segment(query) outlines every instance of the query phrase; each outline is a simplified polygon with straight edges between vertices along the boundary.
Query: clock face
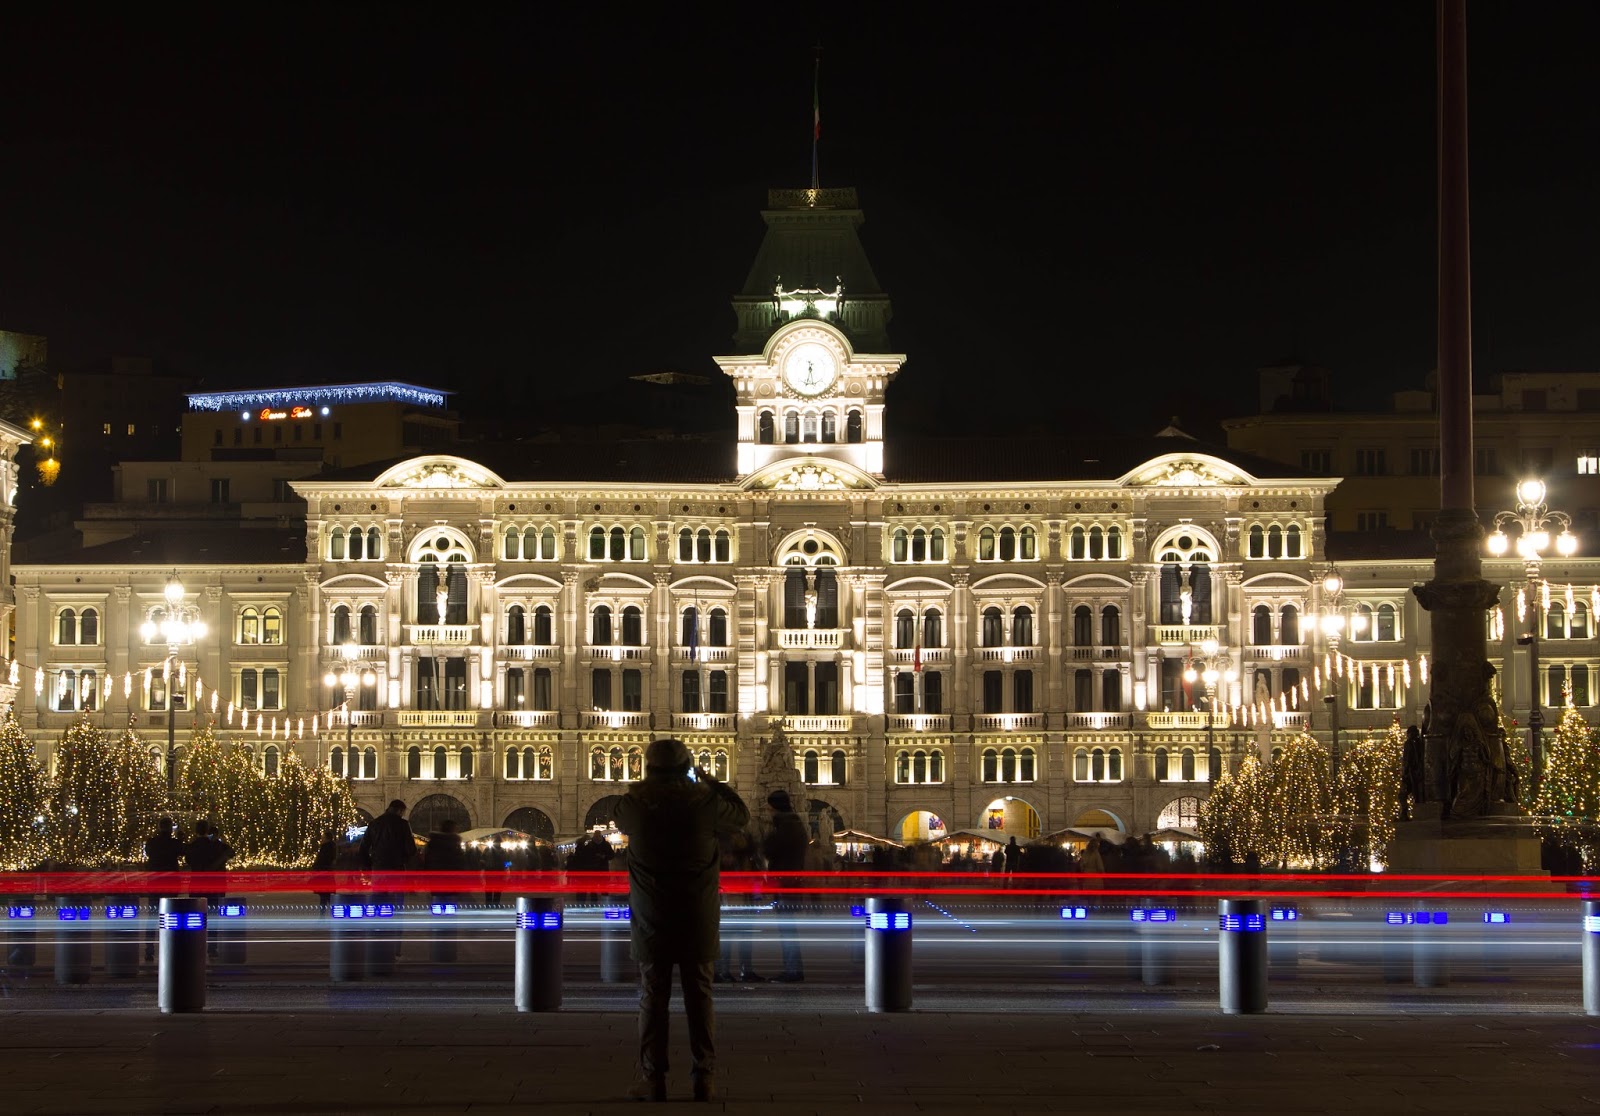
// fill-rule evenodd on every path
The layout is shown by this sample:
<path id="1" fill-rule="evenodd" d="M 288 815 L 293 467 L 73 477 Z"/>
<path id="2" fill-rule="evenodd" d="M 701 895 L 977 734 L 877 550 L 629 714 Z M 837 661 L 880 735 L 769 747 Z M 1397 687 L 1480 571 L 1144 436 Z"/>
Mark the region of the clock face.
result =
<path id="1" fill-rule="evenodd" d="M 828 348 L 818 343 L 808 342 L 796 346 L 785 359 L 783 370 L 784 379 L 790 388 L 801 395 L 812 396 L 819 394 L 832 386 L 837 374 L 835 358 Z"/>

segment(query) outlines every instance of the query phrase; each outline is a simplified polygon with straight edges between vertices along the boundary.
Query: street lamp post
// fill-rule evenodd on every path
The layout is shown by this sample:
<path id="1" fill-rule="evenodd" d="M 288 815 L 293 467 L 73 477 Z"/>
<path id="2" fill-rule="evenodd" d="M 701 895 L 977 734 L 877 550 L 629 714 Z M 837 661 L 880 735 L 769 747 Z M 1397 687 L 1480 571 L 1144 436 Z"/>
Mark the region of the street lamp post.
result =
<path id="1" fill-rule="evenodd" d="M 1527 596 L 1532 599 L 1532 622 L 1527 633 L 1518 637 L 1517 643 L 1529 648 L 1530 683 L 1529 692 L 1529 738 L 1531 788 L 1536 793 L 1542 778 L 1542 709 L 1539 694 L 1539 637 L 1544 618 L 1544 593 L 1548 591 L 1541 578 L 1541 562 L 1551 543 L 1550 529 L 1559 528 L 1554 547 L 1562 557 L 1569 557 L 1578 550 L 1578 539 L 1570 530 L 1570 517 L 1562 512 L 1550 510 L 1546 502 L 1547 486 L 1538 478 L 1520 481 L 1516 488 L 1517 509 L 1498 512 L 1494 521 L 1495 531 L 1486 539 L 1490 555 L 1500 557 L 1513 547 L 1523 562 Z M 1514 539 L 1504 531 L 1509 524 L 1518 528 Z"/>
<path id="2" fill-rule="evenodd" d="M 207 634 L 207 627 L 197 606 L 185 603 L 186 589 L 175 571 L 168 578 L 163 591 L 165 603 L 150 607 L 140 630 L 145 645 L 155 644 L 158 636 L 168 647 L 163 666 L 163 676 L 167 721 L 166 772 L 169 795 L 176 789 L 176 764 L 174 669 L 179 655 L 184 648 L 192 646 Z"/>
<path id="3" fill-rule="evenodd" d="M 352 641 L 341 645 L 342 667 L 337 671 L 331 670 L 324 675 L 325 685 L 331 690 L 336 686 L 340 688 L 343 695 L 342 708 L 345 727 L 345 752 L 344 765 L 346 776 L 350 771 L 352 748 L 353 720 L 351 705 L 351 690 L 358 683 L 367 686 L 375 685 L 376 675 L 370 668 L 358 673 L 354 666 L 358 652 L 357 645 Z M 322 756 L 318 755 L 318 767 L 322 765 Z"/>
<path id="4" fill-rule="evenodd" d="M 1230 663 L 1229 656 L 1219 654 L 1220 645 L 1216 639 L 1206 639 L 1201 646 L 1202 654 L 1200 669 L 1196 669 L 1192 648 L 1184 675 L 1186 682 L 1192 684 L 1198 679 L 1205 683 L 1207 711 L 1207 757 L 1208 782 L 1215 783 L 1220 765 L 1215 762 L 1215 719 L 1216 687 L 1219 680 L 1226 680 L 1230 685 L 1237 679 L 1237 673 L 1228 665 L 1226 671 L 1222 667 Z"/>
<path id="5" fill-rule="evenodd" d="M 1323 608 L 1317 623 L 1325 638 L 1327 657 L 1324 666 L 1325 681 L 1328 691 L 1323 697 L 1323 702 L 1328 706 L 1330 715 L 1330 773 L 1337 775 L 1340 759 L 1338 684 L 1336 680 L 1340 639 L 1346 627 L 1356 636 L 1365 630 L 1367 618 L 1359 612 L 1347 619 L 1342 610 L 1343 581 L 1337 571 L 1330 571 L 1322 580 Z"/>

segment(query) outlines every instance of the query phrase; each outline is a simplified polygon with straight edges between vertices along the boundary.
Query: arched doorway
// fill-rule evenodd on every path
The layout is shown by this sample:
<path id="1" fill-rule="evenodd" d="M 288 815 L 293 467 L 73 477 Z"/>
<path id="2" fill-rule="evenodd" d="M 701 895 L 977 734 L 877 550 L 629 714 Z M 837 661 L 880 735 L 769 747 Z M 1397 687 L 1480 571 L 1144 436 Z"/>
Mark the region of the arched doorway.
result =
<path id="1" fill-rule="evenodd" d="M 808 799 L 806 815 L 809 833 L 813 842 L 826 842 L 833 834 L 846 828 L 845 821 L 841 813 L 827 802 L 817 799 Z"/>
<path id="2" fill-rule="evenodd" d="M 992 800 L 984 809 L 974 828 L 996 832 L 997 836 L 1015 836 L 1021 841 L 1038 837 L 1040 833 L 1040 815 L 1028 802 L 1013 795 Z"/>
<path id="3" fill-rule="evenodd" d="M 932 841 L 945 837 L 948 832 L 946 821 L 943 816 L 929 810 L 917 810 L 904 815 L 894 826 L 889 836 L 894 840 L 903 844 L 919 841 Z"/>
<path id="4" fill-rule="evenodd" d="M 622 795 L 608 795 L 597 800 L 589 809 L 585 816 L 584 829 L 589 830 L 599 827 L 604 828 L 612 822 L 616 805 L 621 801 Z"/>
<path id="5" fill-rule="evenodd" d="M 507 828 L 528 834 L 533 837 L 548 840 L 553 839 L 555 834 L 553 823 L 549 816 L 539 809 L 531 807 L 522 807 L 511 812 L 506 818 L 503 824 Z"/>
<path id="6" fill-rule="evenodd" d="M 458 832 L 464 831 L 471 828 L 470 814 L 465 805 L 451 795 L 435 794 L 424 797 L 410 810 L 410 823 L 414 832 L 422 836 L 437 831 L 439 823 L 448 819 L 454 821 Z"/>
<path id="7" fill-rule="evenodd" d="M 1096 808 L 1083 811 L 1073 823 L 1072 828 L 1083 830 L 1112 830 L 1121 835 L 1126 835 L 1128 831 L 1125 823 L 1119 816 L 1108 810 Z"/>
<path id="8" fill-rule="evenodd" d="M 1158 830 L 1169 829 L 1180 829 L 1192 832 L 1197 831 L 1201 806 L 1201 800 L 1195 796 L 1184 796 L 1175 799 L 1167 804 L 1157 817 L 1156 826 Z"/>

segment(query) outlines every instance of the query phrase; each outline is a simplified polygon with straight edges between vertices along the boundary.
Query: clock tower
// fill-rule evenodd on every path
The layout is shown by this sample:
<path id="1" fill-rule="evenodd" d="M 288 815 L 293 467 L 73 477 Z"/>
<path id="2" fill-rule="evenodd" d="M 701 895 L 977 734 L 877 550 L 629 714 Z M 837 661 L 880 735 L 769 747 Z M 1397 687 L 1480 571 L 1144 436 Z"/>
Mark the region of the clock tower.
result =
<path id="1" fill-rule="evenodd" d="M 715 359 L 735 383 L 738 420 L 737 472 L 740 480 L 779 461 L 843 462 L 881 478 L 883 473 L 884 401 L 886 389 L 905 357 L 886 352 L 890 301 L 879 288 L 856 232 L 863 221 L 853 188 L 772 190 L 763 217 L 768 229 L 743 290 L 732 301 L 739 325 L 734 338 L 736 354 Z"/>

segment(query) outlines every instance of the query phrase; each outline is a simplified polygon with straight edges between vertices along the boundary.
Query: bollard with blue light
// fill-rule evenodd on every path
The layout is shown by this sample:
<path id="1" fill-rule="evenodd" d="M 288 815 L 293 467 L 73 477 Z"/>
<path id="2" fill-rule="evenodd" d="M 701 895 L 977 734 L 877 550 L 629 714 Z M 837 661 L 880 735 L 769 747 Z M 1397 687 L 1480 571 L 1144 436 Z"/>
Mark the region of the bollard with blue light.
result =
<path id="1" fill-rule="evenodd" d="M 1162 940 L 1162 931 L 1177 924 L 1178 912 L 1173 908 L 1144 905 L 1130 910 L 1130 920 L 1134 925 L 1139 942 L 1140 978 L 1147 987 L 1172 984 L 1171 943 Z"/>
<path id="2" fill-rule="evenodd" d="M 87 906 L 63 906 L 56 909 L 57 928 L 55 954 L 55 982 L 60 985 L 87 984 L 90 980 L 91 958 L 90 920 L 93 910 Z"/>
<path id="3" fill-rule="evenodd" d="M 865 1003 L 867 1011 L 876 1013 L 909 1011 L 912 1003 L 912 917 L 902 896 L 887 896 L 868 899 L 865 934 Z"/>
<path id="4" fill-rule="evenodd" d="M 600 980 L 607 983 L 625 983 L 634 980 L 634 973 L 630 956 L 631 936 L 631 910 L 626 904 L 613 902 L 601 907 L 600 952 Z"/>
<path id="5" fill-rule="evenodd" d="M 105 948 L 105 969 L 107 977 L 120 978 L 134 978 L 139 975 L 141 946 L 143 937 L 138 902 L 113 901 L 104 906 L 104 915 L 107 922 L 107 932 Z"/>
<path id="6" fill-rule="evenodd" d="M 1261 899 L 1221 899 L 1219 903 L 1219 997 L 1221 1009 L 1225 1014 L 1253 1014 L 1267 1011 L 1268 935 L 1267 931 L 1268 917 Z"/>
<path id="7" fill-rule="evenodd" d="M 1301 913 L 1297 905 L 1271 904 L 1268 911 L 1268 940 L 1269 966 L 1276 979 L 1292 978 L 1298 971 L 1299 949 L 1299 924 L 1301 920 Z"/>
<path id="8" fill-rule="evenodd" d="M 1585 899 L 1583 903 L 1581 956 L 1582 967 L 1584 1013 L 1590 1016 L 1600 1015 L 1600 900 Z"/>
<path id="9" fill-rule="evenodd" d="M 31 969 L 36 962 L 36 938 L 35 921 L 38 909 L 38 905 L 31 900 L 25 903 L 11 903 L 7 909 L 7 947 L 4 967 L 13 972 Z"/>
<path id="10" fill-rule="evenodd" d="M 541 1012 L 558 1010 L 562 1000 L 563 911 L 558 901 L 552 896 L 523 896 L 516 899 L 515 983 L 514 987 L 515 1007 L 520 1012 Z"/>
<path id="11" fill-rule="evenodd" d="M 387 894 L 380 897 L 375 894 L 367 899 L 380 899 L 349 907 L 346 912 L 347 918 L 358 919 L 366 932 L 365 974 L 368 978 L 393 976 L 401 946 L 399 931 L 393 927 L 393 921 L 404 909 Z"/>
<path id="12" fill-rule="evenodd" d="M 458 957 L 457 934 L 452 924 L 458 912 L 458 903 L 453 899 L 436 898 L 429 906 L 430 919 L 434 925 L 430 936 L 429 949 L 429 961 L 435 963 L 454 963 Z"/>
<path id="13" fill-rule="evenodd" d="M 208 932 L 219 938 L 217 959 L 220 964 L 244 966 L 247 958 L 246 933 L 246 904 L 239 899 L 223 898 L 209 914 L 214 918 Z"/>
<path id="14" fill-rule="evenodd" d="M 198 1012 L 204 1008 L 206 996 L 207 934 L 207 902 L 204 898 L 164 897 L 159 902 L 159 945 L 158 1006 L 162 1013 Z"/>
<path id="15" fill-rule="evenodd" d="M 359 981 L 364 977 L 368 948 L 365 909 L 360 896 L 335 895 L 328 909 L 331 922 L 329 939 L 330 943 L 330 981 L 337 983 Z"/>
<path id="16" fill-rule="evenodd" d="M 1437 901 L 1419 901 L 1417 910 L 1409 912 L 1414 933 L 1413 950 L 1413 984 L 1419 988 L 1443 987 L 1449 984 L 1450 974 L 1449 960 L 1445 950 L 1443 927 L 1449 923 L 1448 911 L 1437 909 Z"/>

